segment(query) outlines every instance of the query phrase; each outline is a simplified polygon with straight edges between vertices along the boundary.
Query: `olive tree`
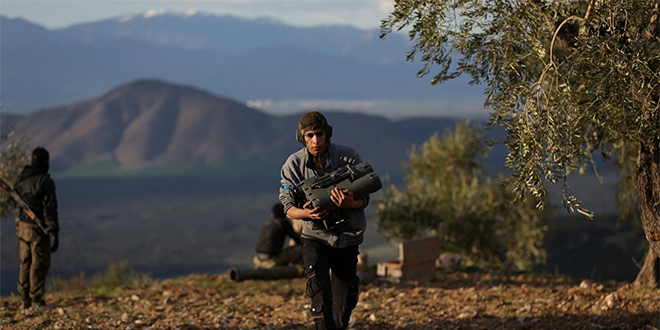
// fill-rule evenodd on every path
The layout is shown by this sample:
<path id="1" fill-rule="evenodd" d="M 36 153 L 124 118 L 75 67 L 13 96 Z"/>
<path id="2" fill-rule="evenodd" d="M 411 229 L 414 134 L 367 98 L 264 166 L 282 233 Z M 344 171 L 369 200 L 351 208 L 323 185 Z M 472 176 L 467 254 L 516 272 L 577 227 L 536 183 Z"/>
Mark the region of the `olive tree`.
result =
<path id="1" fill-rule="evenodd" d="M 631 160 L 625 156 L 633 154 L 634 199 L 637 203 L 642 226 L 650 246 L 647 262 L 657 262 L 660 251 L 660 120 L 659 116 L 660 82 L 660 1 L 638 0 L 537 0 L 521 1 L 499 0 L 395 0 L 394 10 L 381 23 L 382 38 L 396 30 L 406 30 L 414 44 L 407 56 L 408 60 L 420 60 L 423 64 L 418 76 L 432 74 L 431 83 L 435 84 L 467 74 L 475 84 L 484 84 L 485 95 L 484 106 L 491 112 L 490 123 L 506 128 L 507 165 L 514 172 L 511 181 L 520 194 L 527 192 L 541 200 L 546 193 L 545 184 L 562 184 L 564 188 L 569 174 L 584 171 L 595 164 L 594 154 L 617 158 L 618 164 L 628 164 Z M 579 200 L 564 189 L 563 200 L 568 210 L 577 211 L 589 217 L 594 215 L 580 206 Z M 645 269 L 652 270 L 644 265 L 637 282 L 643 281 Z M 658 284 L 657 273 L 651 276 L 654 285 Z"/>
<path id="2" fill-rule="evenodd" d="M 9 129 L 8 131 L 1 134 L 0 141 L 0 177 L 11 185 L 13 185 L 24 165 L 28 164 L 29 160 L 29 139 L 24 135 L 17 137 L 13 130 Z M 0 217 L 4 219 L 12 208 L 12 203 L 9 199 L 9 195 L 3 190 L 0 189 Z"/>
<path id="3" fill-rule="evenodd" d="M 419 148 L 414 146 L 409 152 L 409 160 L 404 167 L 406 174 L 404 187 L 400 189 L 390 183 L 375 200 L 378 230 L 390 239 L 411 239 L 438 235 L 442 240 L 443 251 L 461 254 L 468 264 L 486 267 L 525 270 L 545 261 L 544 238 L 546 230 L 544 214 L 528 202 L 511 203 L 513 192 L 502 184 L 502 179 L 492 179 L 486 175 L 484 160 L 488 150 L 479 128 L 471 126 L 467 123 L 459 123 L 454 131 L 448 130 L 442 137 L 432 136 Z"/>

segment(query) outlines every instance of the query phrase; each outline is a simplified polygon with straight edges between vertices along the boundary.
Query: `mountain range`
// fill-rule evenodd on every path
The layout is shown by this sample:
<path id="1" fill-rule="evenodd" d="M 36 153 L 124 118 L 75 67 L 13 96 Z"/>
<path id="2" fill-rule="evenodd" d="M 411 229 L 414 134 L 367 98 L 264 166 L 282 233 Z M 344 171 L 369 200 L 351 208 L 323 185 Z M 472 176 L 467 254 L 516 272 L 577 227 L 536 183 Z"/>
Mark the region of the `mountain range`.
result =
<path id="1" fill-rule="evenodd" d="M 28 114 L 2 114 L 2 131 L 7 131 L 11 126 L 16 132 L 30 135 L 32 145 L 42 145 L 51 151 L 51 164 L 53 171 L 67 171 L 71 172 L 96 166 L 115 171 L 180 167 L 221 167 L 228 164 L 241 164 L 232 172 L 248 174 L 280 166 L 288 155 L 302 147 L 295 139 L 294 134 L 301 114 L 274 116 L 249 107 L 237 101 L 211 94 L 193 87 L 156 80 L 139 80 L 115 88 L 96 98 L 42 110 Z M 334 129 L 333 142 L 353 146 L 377 169 L 388 172 L 400 171 L 402 161 L 413 144 L 421 144 L 432 135 L 453 127 L 457 120 L 448 118 L 416 118 L 394 121 L 379 116 L 329 111 L 325 115 Z"/>
<path id="2" fill-rule="evenodd" d="M 246 20 L 233 17 L 202 14 L 187 15 L 171 13 L 156 15 L 144 13 L 50 30 L 20 18 L 0 17 L 0 54 L 2 58 L 1 78 L 3 111 L 13 113 L 26 113 L 94 97 L 116 86 L 140 79 L 164 80 L 191 86 L 242 101 L 293 102 L 315 100 L 345 100 L 432 103 L 431 113 L 480 111 L 483 93 L 462 78 L 439 86 L 432 86 L 427 78 L 416 78 L 422 64 L 404 60 L 413 46 L 407 35 L 394 32 L 381 40 L 378 30 L 364 30 L 343 26 L 300 28 L 269 20 Z M 403 113 L 419 111 L 413 107 L 405 106 L 397 110 Z M 284 107 L 276 111 L 292 113 L 293 109 Z"/>

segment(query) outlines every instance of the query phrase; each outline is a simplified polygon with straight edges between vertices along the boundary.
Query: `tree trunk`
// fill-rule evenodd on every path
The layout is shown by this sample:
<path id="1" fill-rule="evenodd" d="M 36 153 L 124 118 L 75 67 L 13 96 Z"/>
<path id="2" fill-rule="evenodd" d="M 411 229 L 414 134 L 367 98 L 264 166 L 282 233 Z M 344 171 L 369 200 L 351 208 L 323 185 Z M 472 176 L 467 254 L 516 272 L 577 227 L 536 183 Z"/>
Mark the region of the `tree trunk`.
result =
<path id="1" fill-rule="evenodd" d="M 637 170 L 636 177 L 637 181 L 636 190 L 638 199 L 641 221 L 646 237 L 650 245 L 649 253 L 637 279 L 655 278 L 655 287 L 658 283 L 657 264 L 657 256 L 660 256 L 660 154 L 659 145 L 660 139 L 651 132 L 655 131 L 653 127 L 648 127 L 646 132 L 642 132 L 640 143 L 640 150 L 638 158 Z M 652 113 L 647 106 L 644 110 L 647 119 L 658 120 L 657 113 Z M 655 272 L 655 275 L 642 274 L 642 272 Z"/>
<path id="2" fill-rule="evenodd" d="M 637 277 L 633 284 L 636 286 L 641 286 L 657 288 L 660 287 L 660 259 L 655 253 L 653 249 L 649 248 L 648 252 L 643 265 L 639 272 Z"/>
<path id="3" fill-rule="evenodd" d="M 655 86 L 649 94 L 639 95 L 639 87 L 632 93 L 641 103 L 641 113 L 642 125 L 640 131 L 640 149 L 637 162 L 636 183 L 636 190 L 642 226 L 650 246 L 647 257 L 635 283 L 658 286 L 658 256 L 660 256 L 660 138 L 659 134 L 660 118 L 657 107 L 660 102 L 660 87 Z M 645 37 L 650 44 L 655 44 L 660 36 L 660 0 L 655 6 Z M 657 62 L 650 65 L 658 66 Z"/>

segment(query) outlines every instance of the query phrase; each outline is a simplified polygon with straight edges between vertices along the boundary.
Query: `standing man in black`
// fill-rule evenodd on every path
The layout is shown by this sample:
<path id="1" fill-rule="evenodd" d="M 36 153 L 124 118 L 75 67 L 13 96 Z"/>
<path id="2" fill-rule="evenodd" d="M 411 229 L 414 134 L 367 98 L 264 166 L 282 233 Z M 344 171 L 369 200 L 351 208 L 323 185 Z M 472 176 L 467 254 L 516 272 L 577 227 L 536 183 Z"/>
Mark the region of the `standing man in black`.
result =
<path id="1" fill-rule="evenodd" d="M 56 251 L 58 247 L 58 235 L 59 231 L 58 216 L 58 207 L 54 182 L 49 173 L 49 153 L 44 147 L 38 147 L 33 150 L 31 157 L 31 165 L 26 165 L 20 174 L 15 185 L 15 190 L 29 206 L 38 218 L 33 221 L 24 210 L 20 209 L 17 215 L 16 233 L 19 245 L 20 273 L 19 272 L 18 291 L 23 297 L 23 309 L 29 308 L 33 304 L 39 306 L 45 306 L 44 298 L 46 277 L 51 264 L 51 253 Z"/>
<path id="2" fill-rule="evenodd" d="M 363 162 L 361 156 L 351 147 L 331 143 L 332 128 L 320 112 L 309 112 L 301 116 L 295 138 L 304 145 L 300 150 L 290 155 L 282 167 L 281 178 L 280 198 L 287 216 L 292 219 L 302 219 L 303 230 L 301 234 L 304 274 L 307 281 L 306 291 L 312 302 L 310 310 L 317 329 L 347 329 L 352 311 L 357 305 L 359 292 L 358 287 L 359 279 L 356 273 L 359 246 L 363 241 L 363 236 L 366 229 L 366 218 L 364 210 L 368 203 L 370 196 L 355 197 L 350 190 L 334 188 L 331 193 L 331 201 L 339 207 L 342 216 L 347 222 L 338 229 L 328 230 L 322 221 L 328 217 L 328 211 L 320 207 L 310 208 L 310 201 L 301 206 L 296 204 L 292 188 L 302 180 L 321 176 L 346 165 L 354 165 Z"/>

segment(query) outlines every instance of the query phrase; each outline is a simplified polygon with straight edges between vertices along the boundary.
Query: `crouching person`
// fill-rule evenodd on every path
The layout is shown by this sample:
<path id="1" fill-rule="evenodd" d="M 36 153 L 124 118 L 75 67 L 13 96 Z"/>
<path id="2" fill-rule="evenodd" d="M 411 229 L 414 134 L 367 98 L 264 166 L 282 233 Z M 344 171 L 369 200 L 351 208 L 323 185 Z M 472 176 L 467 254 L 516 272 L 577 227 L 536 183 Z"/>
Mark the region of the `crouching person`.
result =
<path id="1" fill-rule="evenodd" d="M 286 266 L 291 264 L 300 263 L 302 256 L 300 242 L 301 244 L 300 236 L 294 229 L 291 223 L 285 216 L 283 205 L 278 202 L 272 206 L 271 213 L 271 218 L 263 227 L 255 251 L 256 253 L 253 260 L 256 269 L 272 268 L 278 266 Z M 284 242 L 288 236 L 296 244 L 283 248 Z"/>

